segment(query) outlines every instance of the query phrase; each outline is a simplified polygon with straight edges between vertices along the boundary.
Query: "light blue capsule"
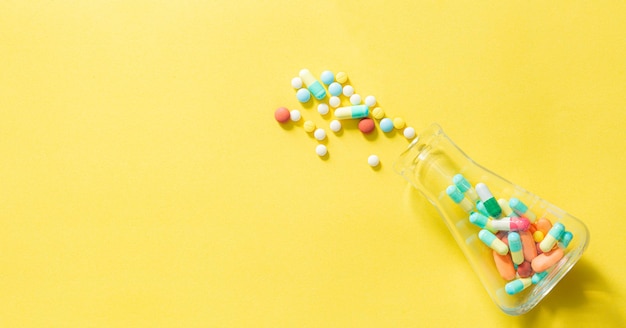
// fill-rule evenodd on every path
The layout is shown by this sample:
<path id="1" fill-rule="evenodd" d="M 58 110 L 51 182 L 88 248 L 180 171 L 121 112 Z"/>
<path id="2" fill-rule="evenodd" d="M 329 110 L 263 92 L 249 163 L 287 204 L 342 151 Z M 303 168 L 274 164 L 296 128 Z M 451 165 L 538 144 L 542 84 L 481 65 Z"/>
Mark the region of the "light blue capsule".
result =
<path id="1" fill-rule="evenodd" d="M 520 278 L 510 282 L 505 285 L 505 291 L 510 295 L 514 295 L 522 291 L 532 284 L 532 279 L 530 278 Z"/>
<path id="2" fill-rule="evenodd" d="M 509 201 L 509 206 L 516 212 L 520 215 L 525 214 L 528 209 L 528 208 L 523 202 L 516 198 L 511 198 Z"/>
<path id="3" fill-rule="evenodd" d="M 461 174 L 456 174 L 453 178 L 453 182 L 461 192 L 465 192 L 472 187 L 468 180 Z"/>
<path id="4" fill-rule="evenodd" d="M 310 100 L 311 96 L 311 94 L 309 90 L 305 88 L 302 88 L 297 91 L 296 96 L 299 102 L 304 103 Z"/>
<path id="5" fill-rule="evenodd" d="M 341 95 L 342 91 L 342 85 L 336 82 L 334 82 L 330 84 L 328 88 L 329 93 L 333 96 L 337 96 Z"/>
<path id="6" fill-rule="evenodd" d="M 546 271 L 541 271 L 543 272 L 538 272 L 533 275 L 531 279 L 533 284 L 537 284 L 537 283 L 545 278 L 548 274 L 548 272 Z"/>
<path id="7" fill-rule="evenodd" d="M 390 132 L 394 129 L 393 122 L 391 119 L 387 118 L 383 118 L 380 122 L 380 124 L 379 124 L 382 131 L 386 133 Z"/>
<path id="8" fill-rule="evenodd" d="M 462 192 L 454 185 L 451 185 L 447 187 L 446 192 L 451 199 L 456 203 L 459 204 L 464 198 L 464 196 Z"/>
<path id="9" fill-rule="evenodd" d="M 330 71 L 327 70 L 327 71 L 322 72 L 321 76 L 320 77 L 321 81 L 326 85 L 329 85 L 334 82 L 334 74 Z"/>
<path id="10" fill-rule="evenodd" d="M 472 212 L 469 219 L 471 223 L 476 225 L 480 227 L 481 228 L 485 228 L 488 222 L 488 217 L 482 214 L 477 212 Z"/>
<path id="11" fill-rule="evenodd" d="M 562 235 L 565 231 L 565 227 L 562 223 L 558 222 L 553 225 L 553 227 L 549 230 L 548 234 L 555 238 L 556 240 L 560 239 Z"/>
<path id="12" fill-rule="evenodd" d="M 569 244 L 573 238 L 573 234 L 569 231 L 565 231 L 562 235 L 560 241 L 563 247 L 563 248 L 567 248 Z"/>
<path id="13" fill-rule="evenodd" d="M 524 260 L 524 256 L 522 250 L 522 244 L 521 239 L 519 233 L 515 232 L 510 232 L 508 235 L 508 245 L 511 253 L 511 257 L 514 264 L 520 265 Z"/>
<path id="14" fill-rule="evenodd" d="M 484 205 L 482 201 L 477 201 L 476 206 L 476 207 L 480 213 L 482 213 L 484 215 L 489 217 L 490 215 Z"/>

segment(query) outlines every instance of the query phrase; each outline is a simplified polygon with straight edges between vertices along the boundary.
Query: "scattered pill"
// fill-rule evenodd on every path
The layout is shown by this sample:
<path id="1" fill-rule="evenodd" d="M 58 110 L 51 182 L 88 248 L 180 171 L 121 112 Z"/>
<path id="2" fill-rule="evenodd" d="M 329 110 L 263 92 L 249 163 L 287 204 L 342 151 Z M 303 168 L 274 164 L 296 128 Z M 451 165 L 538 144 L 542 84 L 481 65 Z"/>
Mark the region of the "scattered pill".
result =
<path id="1" fill-rule="evenodd" d="M 305 132 L 309 133 L 313 132 L 316 128 L 315 122 L 308 120 L 304 122 L 303 129 L 304 127 Z"/>
<path id="2" fill-rule="evenodd" d="M 343 87 L 343 94 L 344 96 L 349 97 L 353 95 L 354 93 L 354 89 L 351 85 L 347 85 Z"/>
<path id="3" fill-rule="evenodd" d="M 378 166 L 380 162 L 378 156 L 373 154 L 368 157 L 368 164 L 373 167 L 374 167 Z"/>
<path id="4" fill-rule="evenodd" d="M 544 271 L 556 263 L 563 258 L 564 254 L 563 250 L 560 248 L 556 248 L 548 252 L 545 252 L 537 256 L 531 263 L 532 267 L 535 272 L 539 272 Z"/>
<path id="5" fill-rule="evenodd" d="M 379 120 L 383 119 L 385 115 L 384 111 L 381 107 L 377 107 L 373 109 L 372 114 L 374 118 Z M 367 106 L 367 101 L 366 104 Z"/>
<path id="6" fill-rule="evenodd" d="M 522 291 L 531 285 L 532 285 L 532 279 L 530 278 L 519 278 L 510 282 L 505 285 L 505 289 L 506 293 L 510 295 L 514 295 Z"/>
<path id="7" fill-rule="evenodd" d="M 520 235 L 516 232 L 512 232 L 508 234 L 508 243 L 511 254 L 512 259 L 514 264 L 520 265 L 523 261 L 524 263 L 524 258 L 522 250 L 522 243 L 520 237 Z"/>
<path id="8" fill-rule="evenodd" d="M 290 119 L 295 122 L 299 121 L 301 118 L 301 114 L 299 110 L 295 109 L 290 111 Z"/>
<path id="9" fill-rule="evenodd" d="M 507 254 L 509 250 L 508 246 L 499 239 L 492 233 L 487 230 L 481 229 L 478 235 L 479 239 L 486 245 L 496 251 L 498 254 L 503 255 Z"/>
<path id="10" fill-rule="evenodd" d="M 321 144 L 320 144 L 316 146 L 316 153 L 321 157 L 327 154 L 327 147 L 325 145 Z"/>
<path id="11" fill-rule="evenodd" d="M 327 70 L 322 72 L 320 78 L 322 82 L 326 85 L 329 85 L 334 82 L 334 74 L 330 71 Z"/>
<path id="12" fill-rule="evenodd" d="M 302 79 L 299 77 L 295 77 L 291 80 L 291 84 L 294 89 L 298 89 L 302 88 L 303 84 Z"/>
<path id="13" fill-rule="evenodd" d="M 334 82 L 329 85 L 328 90 L 332 97 L 333 96 L 338 96 L 342 94 L 342 86 L 338 82 Z"/>
<path id="14" fill-rule="evenodd" d="M 511 198 L 509 201 L 509 205 L 514 212 L 516 212 L 519 216 L 523 215 L 528 218 L 531 222 L 535 222 L 536 220 L 536 215 L 531 211 L 528 208 L 522 201 L 516 198 Z"/>
<path id="15" fill-rule="evenodd" d="M 456 174 L 453 178 L 453 183 L 463 192 L 474 202 L 478 202 L 479 198 L 475 190 L 467 179 L 461 174 Z"/>
<path id="16" fill-rule="evenodd" d="M 310 100 L 311 96 L 311 95 L 308 89 L 304 88 L 302 88 L 298 90 L 296 94 L 297 99 L 302 103 L 304 103 Z"/>
<path id="17" fill-rule="evenodd" d="M 511 258 L 508 254 L 502 255 L 498 254 L 494 249 L 492 252 L 496 268 L 500 275 L 504 280 L 509 281 L 515 279 L 516 271 L 513 263 Z"/>
<path id="18" fill-rule="evenodd" d="M 401 117 L 397 117 L 393 119 L 393 124 L 396 129 L 400 129 L 404 128 L 405 124 L 405 123 L 404 119 L 400 118 Z"/>
<path id="19" fill-rule="evenodd" d="M 369 118 L 364 118 L 360 120 L 358 124 L 358 128 L 362 133 L 367 134 L 373 132 L 375 128 L 375 124 L 373 120 Z"/>
<path id="20" fill-rule="evenodd" d="M 376 98 L 374 96 L 370 95 L 366 97 L 364 101 L 366 102 L 364 103 L 370 107 L 371 107 L 375 106 L 376 102 Z"/>
<path id="21" fill-rule="evenodd" d="M 327 104 L 323 103 L 321 105 L 320 103 L 317 107 L 318 112 L 322 115 L 325 115 L 329 113 L 329 106 Z"/>
<path id="22" fill-rule="evenodd" d="M 505 218 L 494 220 L 493 219 L 491 223 L 493 228 L 499 231 L 523 231 L 528 230 L 530 223 L 527 218 L 519 217 L 505 217 Z"/>
<path id="23" fill-rule="evenodd" d="M 308 69 L 302 69 L 299 74 L 300 77 L 307 88 L 313 96 L 317 99 L 322 99 L 326 96 L 326 92 L 324 88 L 320 82 L 316 80 L 314 76 L 310 72 Z"/>
<path id="24" fill-rule="evenodd" d="M 564 225 L 558 222 L 553 225 L 553 226 L 548 233 L 540 243 L 540 247 L 543 252 L 547 252 L 551 250 L 557 243 L 561 236 L 565 230 Z"/>
<path id="25" fill-rule="evenodd" d="M 334 112 L 335 117 L 339 119 L 350 119 L 363 118 L 368 116 L 369 112 L 369 107 L 365 105 L 360 105 L 356 106 L 344 107 L 337 108 Z"/>
<path id="26" fill-rule="evenodd" d="M 354 94 L 350 96 L 350 103 L 353 105 L 359 105 L 361 102 L 361 96 L 358 94 Z"/>
<path id="27" fill-rule="evenodd" d="M 408 139 L 412 139 L 415 137 L 416 133 L 414 128 L 412 127 L 406 127 L 403 132 L 404 136 Z"/>
<path id="28" fill-rule="evenodd" d="M 383 118 L 380 122 L 380 127 L 383 132 L 387 133 L 392 131 L 394 127 L 393 128 L 393 123 L 391 119 L 387 118 Z"/>
<path id="29" fill-rule="evenodd" d="M 287 108 L 283 107 L 277 108 L 274 115 L 276 120 L 281 123 L 285 123 L 289 121 L 291 116 L 290 112 Z"/>
<path id="30" fill-rule="evenodd" d="M 344 72 L 338 72 L 336 75 L 336 81 L 342 84 L 346 82 L 348 79 L 348 77 L 346 73 Z"/>
<path id="31" fill-rule="evenodd" d="M 477 193 L 479 197 L 483 203 L 487 211 L 492 217 L 497 218 L 499 217 L 502 211 L 496 200 L 487 186 L 483 183 L 478 183 L 475 188 Z M 525 228 L 521 230 L 526 230 L 528 227 Z"/>
<path id="32" fill-rule="evenodd" d="M 326 134 L 325 130 L 321 128 L 317 128 L 314 132 L 314 138 L 320 141 L 324 140 L 326 138 Z"/>
<path id="33" fill-rule="evenodd" d="M 329 100 L 329 103 L 331 107 L 336 108 L 340 106 L 341 102 L 340 98 L 336 96 L 332 96 Z"/>
<path id="34" fill-rule="evenodd" d="M 335 132 L 339 132 L 341 130 L 342 126 L 339 120 L 334 120 L 330 122 L 330 127 L 331 131 Z"/>

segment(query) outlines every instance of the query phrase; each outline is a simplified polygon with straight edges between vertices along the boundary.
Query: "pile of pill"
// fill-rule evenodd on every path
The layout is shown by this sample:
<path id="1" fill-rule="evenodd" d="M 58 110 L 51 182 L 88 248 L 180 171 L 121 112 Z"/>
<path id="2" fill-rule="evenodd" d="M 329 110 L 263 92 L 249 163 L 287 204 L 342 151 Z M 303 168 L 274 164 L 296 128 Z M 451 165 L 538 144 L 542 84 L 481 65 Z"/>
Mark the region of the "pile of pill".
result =
<path id="1" fill-rule="evenodd" d="M 487 186 L 483 183 L 477 183 L 474 188 L 463 175 L 458 174 L 453 177 L 452 182 L 445 191 L 451 200 L 467 212 L 469 221 L 481 229 L 477 234 L 479 240 L 492 250 L 495 266 L 502 278 L 507 282 L 504 287 L 507 294 L 514 295 L 537 283 L 547 276 L 548 270 L 564 257 L 564 252 L 573 238 L 573 234 L 565 230 L 565 226 L 559 222 L 553 223 L 545 217 L 540 218 L 520 200 L 515 198 L 496 200 Z"/>
<path id="2" fill-rule="evenodd" d="M 381 107 L 376 107 L 377 99 L 373 95 L 369 95 L 362 99 L 361 95 L 355 92 L 354 87 L 348 83 L 348 75 L 344 72 L 333 73 L 327 69 L 320 74 L 320 81 L 307 69 L 302 69 L 297 77 L 292 78 L 291 85 L 296 91 L 296 97 L 299 102 L 306 103 L 313 100 L 318 102 L 317 111 L 324 119 L 332 107 L 334 119 L 329 124 L 330 130 L 337 134 L 342 130 L 342 120 L 358 120 L 357 127 L 362 134 L 370 134 L 376 130 L 376 120 L 381 131 L 388 134 L 395 129 L 401 130 L 404 137 L 410 141 L 416 136 L 415 129 L 406 125 L 404 119 L 397 117 L 391 119 L 386 117 L 385 112 Z M 282 124 L 287 124 L 291 121 L 296 122 L 301 121 L 303 111 L 296 109 L 290 110 L 284 107 L 279 107 L 274 114 L 276 121 Z M 327 136 L 325 130 L 318 126 L 311 120 L 305 120 L 303 127 L 306 133 L 313 133 L 314 138 L 319 141 L 323 141 Z M 316 153 L 321 157 L 327 156 L 328 152 L 326 145 L 320 144 L 316 146 Z M 373 167 L 379 166 L 380 161 L 377 155 L 369 155 L 368 164 Z M 342 98 L 350 102 L 350 106 L 341 106 Z"/>

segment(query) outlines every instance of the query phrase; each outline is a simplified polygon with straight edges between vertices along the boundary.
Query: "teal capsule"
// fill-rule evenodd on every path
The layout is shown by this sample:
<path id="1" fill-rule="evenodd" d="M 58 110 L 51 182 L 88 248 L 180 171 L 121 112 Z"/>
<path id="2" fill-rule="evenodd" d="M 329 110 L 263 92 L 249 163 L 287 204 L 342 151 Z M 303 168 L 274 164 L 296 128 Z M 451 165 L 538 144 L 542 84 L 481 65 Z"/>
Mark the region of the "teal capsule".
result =
<path id="1" fill-rule="evenodd" d="M 447 187 L 446 192 L 448 195 L 455 203 L 460 205 L 466 212 L 470 212 L 473 208 L 473 206 L 469 200 L 465 198 L 462 192 L 454 185 L 451 185 Z"/>
<path id="2" fill-rule="evenodd" d="M 573 238 L 573 234 L 569 231 L 565 231 L 561 236 L 560 241 L 562 248 L 567 248 L 569 244 Z"/>
<path id="3" fill-rule="evenodd" d="M 493 228 L 491 224 L 491 220 L 486 216 L 478 212 L 471 212 L 469 219 L 471 223 L 481 228 L 487 229 L 488 230 L 493 233 L 497 232 L 497 230 Z"/>
<path id="4" fill-rule="evenodd" d="M 531 222 L 534 222 L 536 218 L 536 215 L 531 211 L 528 208 L 522 201 L 516 198 L 511 198 L 509 201 L 509 205 L 514 212 L 521 216 L 521 215 L 525 215 Z"/>
<path id="5" fill-rule="evenodd" d="M 532 279 L 530 278 L 519 278 L 510 282 L 505 285 L 505 291 L 510 295 L 514 295 L 522 291 L 528 287 L 532 284 Z"/>
<path id="6" fill-rule="evenodd" d="M 478 211 L 482 214 L 486 216 L 490 216 L 490 215 L 487 211 L 487 210 L 484 205 L 481 201 L 477 201 L 476 203 L 476 207 Z"/>
<path id="7" fill-rule="evenodd" d="M 479 198 L 475 191 L 467 179 L 461 174 L 456 174 L 452 179 L 454 184 L 464 193 L 466 193 L 469 198 L 474 202 L 478 200 Z"/>
<path id="8" fill-rule="evenodd" d="M 476 186 L 476 191 L 480 199 L 483 203 L 489 215 L 495 218 L 498 218 L 502 212 L 502 210 L 499 205 L 497 201 L 493 196 L 491 192 L 488 188 L 484 183 L 478 183 Z"/>
<path id="9" fill-rule="evenodd" d="M 506 255 L 508 252 L 508 246 L 494 235 L 494 234 L 488 231 L 489 230 L 482 229 L 478 234 L 479 239 L 486 245 L 501 255 Z"/>
<path id="10" fill-rule="evenodd" d="M 522 250 L 522 244 L 520 236 L 517 232 L 510 232 L 508 235 L 508 240 L 509 248 L 511 252 L 511 257 L 514 263 L 518 265 L 522 263 L 524 260 L 524 256 Z"/>
<path id="11" fill-rule="evenodd" d="M 533 275 L 531 279 L 533 284 L 537 284 L 537 283 L 545 278 L 548 274 L 548 272 L 546 271 L 541 271 L 543 272 L 538 272 Z"/>
<path id="12" fill-rule="evenodd" d="M 561 237 L 565 230 L 564 225 L 559 222 L 555 223 L 541 242 L 540 244 L 540 248 L 543 252 L 547 252 L 551 250 Z"/>

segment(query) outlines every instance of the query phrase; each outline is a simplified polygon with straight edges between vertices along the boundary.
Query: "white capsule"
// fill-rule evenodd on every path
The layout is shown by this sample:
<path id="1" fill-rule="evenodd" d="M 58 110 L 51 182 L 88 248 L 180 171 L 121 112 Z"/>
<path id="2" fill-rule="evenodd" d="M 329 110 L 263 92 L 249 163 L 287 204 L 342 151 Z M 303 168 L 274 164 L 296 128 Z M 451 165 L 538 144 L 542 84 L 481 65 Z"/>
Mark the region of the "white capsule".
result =
<path id="1" fill-rule="evenodd" d="M 403 132 L 404 136 L 408 139 L 412 139 L 414 138 L 416 133 L 415 134 L 415 129 L 411 127 L 406 127 Z"/>
<path id="2" fill-rule="evenodd" d="M 302 88 L 303 84 L 303 82 L 301 78 L 299 77 L 295 77 L 291 80 L 291 84 L 294 89 L 298 89 Z"/>
<path id="3" fill-rule="evenodd" d="M 334 132 L 339 132 L 341 130 L 342 126 L 339 120 L 334 120 L 330 122 L 330 129 Z"/>
<path id="4" fill-rule="evenodd" d="M 480 199 L 484 202 L 494 197 L 488 188 L 484 183 L 478 183 L 475 187 L 475 189 Z"/>
<path id="5" fill-rule="evenodd" d="M 365 104 L 371 107 L 375 106 L 376 102 L 376 98 L 374 96 L 370 95 L 365 98 Z"/>
<path id="6" fill-rule="evenodd" d="M 326 138 L 326 134 L 324 129 L 320 128 L 318 128 L 314 131 L 314 135 L 315 139 L 319 140 L 320 141 L 325 139 Z"/>
<path id="7" fill-rule="evenodd" d="M 341 102 L 340 98 L 336 96 L 332 96 L 329 100 L 329 104 L 334 108 L 336 108 L 340 106 Z"/>
<path id="8" fill-rule="evenodd" d="M 373 154 L 368 157 L 368 164 L 373 167 L 378 166 L 380 162 L 378 156 Z"/>
<path id="9" fill-rule="evenodd" d="M 325 145 L 321 144 L 320 144 L 316 146 L 316 153 L 321 157 L 327 154 L 327 147 Z"/>
<path id="10" fill-rule="evenodd" d="M 295 109 L 290 111 L 290 116 L 291 120 L 295 122 L 300 120 L 301 118 L 301 114 L 299 110 Z"/>
<path id="11" fill-rule="evenodd" d="M 321 104 L 319 104 L 317 108 L 318 112 L 322 115 L 324 115 L 328 114 L 329 110 L 329 106 L 327 104 L 323 103 Z"/>
<path id="12" fill-rule="evenodd" d="M 359 105 L 361 102 L 361 96 L 358 94 L 352 94 L 354 95 L 350 96 L 350 101 L 352 105 Z"/>
<path id="13" fill-rule="evenodd" d="M 353 95 L 354 93 L 354 89 L 351 85 L 347 85 L 343 87 L 343 94 L 344 96 L 349 97 Z"/>

